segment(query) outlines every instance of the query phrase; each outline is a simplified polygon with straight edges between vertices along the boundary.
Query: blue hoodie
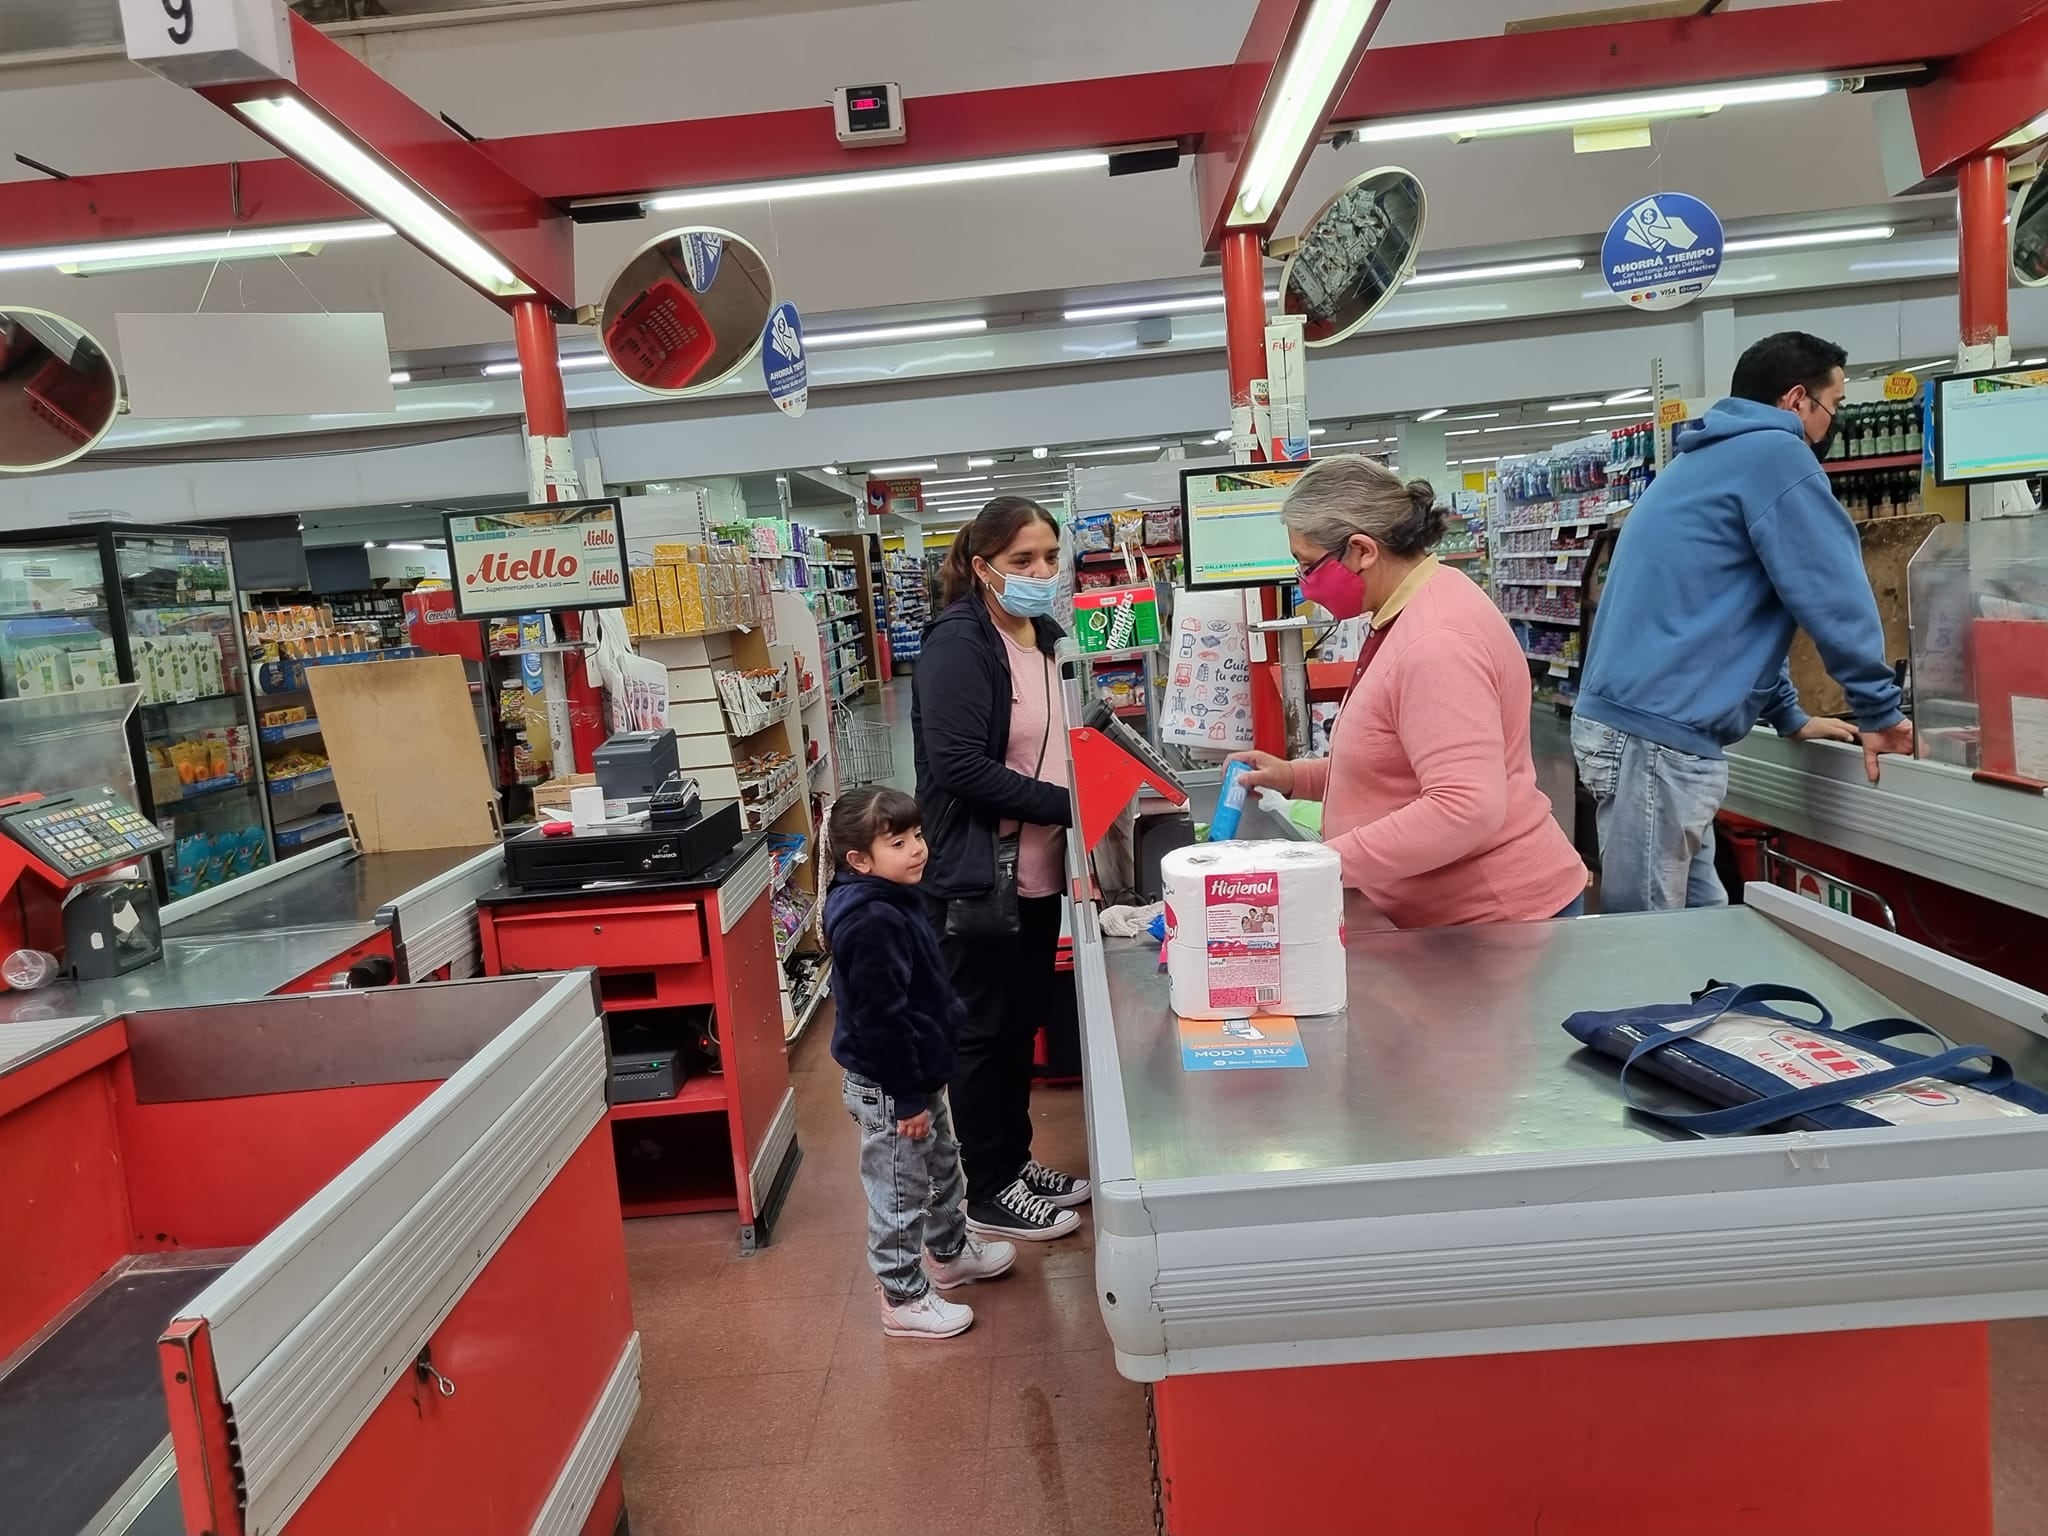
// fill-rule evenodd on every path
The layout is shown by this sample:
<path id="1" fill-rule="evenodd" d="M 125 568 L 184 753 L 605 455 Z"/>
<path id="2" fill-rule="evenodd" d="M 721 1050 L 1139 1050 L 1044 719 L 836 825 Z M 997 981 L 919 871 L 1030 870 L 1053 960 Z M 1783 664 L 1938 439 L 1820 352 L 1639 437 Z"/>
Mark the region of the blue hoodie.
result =
<path id="1" fill-rule="evenodd" d="M 953 989 L 917 884 L 901 884 L 852 871 L 837 872 L 825 898 L 824 930 L 834 958 L 835 1028 L 830 1052 L 842 1067 L 878 1085 L 893 1099 L 897 1117 L 910 1118 L 928 1108 L 930 1100 L 951 1078 L 955 1068 L 955 1038 L 965 1012 Z"/>
<path id="2" fill-rule="evenodd" d="M 1811 635 L 1831 676 L 1842 685 L 1859 728 L 1879 731 L 1901 722 L 1900 699 L 1855 526 L 1842 510 L 1795 414 L 1748 400 L 1725 399 L 1679 439 L 1675 459 L 1639 500 L 1623 525 L 1600 601 L 1575 711 L 1621 732 L 1691 754 L 1718 759 L 1762 718 L 1788 736 L 1806 724 L 1786 662 L 1795 627 Z"/>

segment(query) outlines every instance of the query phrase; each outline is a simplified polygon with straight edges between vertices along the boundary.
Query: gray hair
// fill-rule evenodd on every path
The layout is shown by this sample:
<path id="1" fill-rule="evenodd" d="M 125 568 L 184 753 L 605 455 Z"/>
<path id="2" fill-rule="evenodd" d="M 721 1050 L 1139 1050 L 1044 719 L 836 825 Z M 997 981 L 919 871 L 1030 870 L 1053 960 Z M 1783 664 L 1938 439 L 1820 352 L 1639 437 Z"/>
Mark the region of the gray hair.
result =
<path id="1" fill-rule="evenodd" d="M 1342 550 L 1352 536 L 1364 534 L 1394 556 L 1416 556 L 1427 552 L 1443 535 L 1447 518 L 1429 481 L 1419 479 L 1405 482 L 1378 461 L 1358 455 L 1344 455 L 1316 461 L 1293 485 L 1280 511 L 1285 526 L 1325 551 Z"/>

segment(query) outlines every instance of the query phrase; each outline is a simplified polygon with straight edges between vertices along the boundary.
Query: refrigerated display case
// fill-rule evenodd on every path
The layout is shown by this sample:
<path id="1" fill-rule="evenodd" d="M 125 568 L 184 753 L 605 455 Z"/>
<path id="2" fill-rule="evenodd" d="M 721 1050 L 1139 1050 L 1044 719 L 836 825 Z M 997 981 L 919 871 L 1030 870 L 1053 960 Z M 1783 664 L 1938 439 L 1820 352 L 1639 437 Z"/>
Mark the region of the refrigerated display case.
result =
<path id="1" fill-rule="evenodd" d="M 141 697 L 127 726 L 139 802 L 172 840 L 171 848 L 152 858 L 163 895 L 174 899 L 194 894 L 271 862 L 269 821 L 257 766 L 256 742 L 227 535 L 212 530 L 101 524 L 27 532 L 0 542 L 0 698 L 55 696 L 134 683 Z"/>

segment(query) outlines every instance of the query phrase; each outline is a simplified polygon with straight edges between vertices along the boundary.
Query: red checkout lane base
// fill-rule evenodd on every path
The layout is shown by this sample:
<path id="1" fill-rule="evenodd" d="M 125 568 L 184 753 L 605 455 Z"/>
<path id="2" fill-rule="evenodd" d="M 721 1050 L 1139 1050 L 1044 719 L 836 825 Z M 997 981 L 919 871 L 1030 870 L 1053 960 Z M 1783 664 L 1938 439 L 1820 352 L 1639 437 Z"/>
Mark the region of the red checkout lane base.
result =
<path id="1" fill-rule="evenodd" d="M 1162 1497 L 1169 1536 L 1240 1536 L 1253 1531 L 1317 1532 L 1319 1536 L 1461 1536 L 1518 1531 L 1567 1536 L 1992 1536 L 1988 1329 L 1981 1323 L 1171 1377 L 1154 1388 Z"/>
<path id="2" fill-rule="evenodd" d="M 427 1343 L 432 1366 L 458 1389 L 447 1397 L 409 1371 L 396 1382 L 289 1521 L 290 1536 L 420 1536 L 425 1533 L 529 1531 L 563 1466 L 573 1429 L 591 1419 L 633 1326 L 608 1127 L 596 1125 L 477 1276 Z M 205 1464 L 209 1429 L 218 1445 L 225 1420 L 218 1398 L 183 1413 L 177 1391 L 189 1354 L 169 1340 L 162 1351 L 180 1467 Z M 188 1530 L 238 1531 L 239 1511 L 230 1500 L 216 1502 L 197 1478 L 180 1481 Z M 610 1531 L 623 1502 L 614 1465 L 584 1531 Z"/>

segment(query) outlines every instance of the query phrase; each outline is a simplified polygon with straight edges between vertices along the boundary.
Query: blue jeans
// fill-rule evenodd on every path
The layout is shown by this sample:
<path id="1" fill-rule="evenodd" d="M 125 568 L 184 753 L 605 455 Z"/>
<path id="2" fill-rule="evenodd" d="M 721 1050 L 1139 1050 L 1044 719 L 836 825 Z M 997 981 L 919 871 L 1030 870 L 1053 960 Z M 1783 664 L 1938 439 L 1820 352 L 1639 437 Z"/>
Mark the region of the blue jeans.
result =
<path id="1" fill-rule="evenodd" d="M 870 1266 L 891 1303 L 913 1301 L 929 1288 L 920 1257 L 926 1248 L 943 1260 L 959 1255 L 967 1235 L 964 1205 L 966 1186 L 947 1093 L 940 1089 L 929 1098 L 931 1126 L 924 1140 L 913 1140 L 896 1131 L 897 1109 L 894 1100 L 871 1081 L 849 1072 L 844 1077 L 843 1100 L 861 1131 L 859 1168 L 869 1208 L 868 1243 Z"/>
<path id="2" fill-rule="evenodd" d="M 1605 913 L 1675 910 L 1688 907 L 1726 906 L 1728 898 L 1714 866 L 1714 819 L 1728 788 L 1727 762 L 1679 752 L 1582 717 L 1574 717 L 1570 734 L 1581 780 L 1595 800 L 1602 866 L 1601 905 Z"/>

